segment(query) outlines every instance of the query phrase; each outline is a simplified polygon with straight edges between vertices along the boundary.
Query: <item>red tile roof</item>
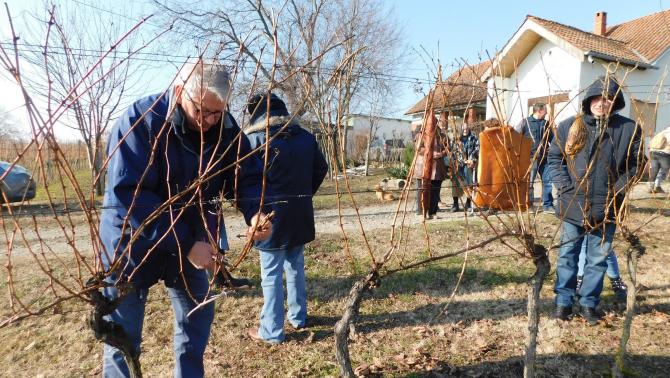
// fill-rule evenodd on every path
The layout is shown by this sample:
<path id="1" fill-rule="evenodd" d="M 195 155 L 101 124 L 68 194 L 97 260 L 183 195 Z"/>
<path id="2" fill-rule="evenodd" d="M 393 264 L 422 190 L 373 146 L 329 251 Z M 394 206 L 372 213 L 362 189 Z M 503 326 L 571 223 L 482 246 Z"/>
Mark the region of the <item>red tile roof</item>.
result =
<path id="1" fill-rule="evenodd" d="M 666 10 L 617 25 L 612 26 L 608 28 L 605 36 L 601 36 L 553 21 L 530 15 L 526 17 L 535 22 L 579 49 L 605 55 L 613 60 L 626 60 L 633 64 L 637 63 L 646 64 L 653 62 L 670 46 L 670 10 Z"/>
<path id="2" fill-rule="evenodd" d="M 436 91 L 434 98 L 434 108 L 438 110 L 463 105 L 478 103 L 486 100 L 487 92 L 486 83 L 482 82 L 481 78 L 486 70 L 491 66 L 490 60 L 473 66 L 467 66 L 462 67 L 453 73 L 441 84 L 436 85 L 434 89 L 444 89 Z M 423 113 L 426 106 L 427 96 L 426 96 L 409 109 L 405 114 Z"/>
<path id="3" fill-rule="evenodd" d="M 625 43 L 606 37 L 583 31 L 579 29 L 552 21 L 529 15 L 528 19 L 532 20 L 559 37 L 579 49 L 586 51 L 593 51 L 610 56 L 614 58 L 622 58 L 634 62 L 645 63 L 643 59 L 632 51 Z"/>
<path id="4" fill-rule="evenodd" d="M 617 25 L 608 28 L 606 33 L 609 38 L 621 41 L 651 62 L 655 61 L 665 51 L 670 47 L 670 10 L 666 10 L 639 18 Z"/>

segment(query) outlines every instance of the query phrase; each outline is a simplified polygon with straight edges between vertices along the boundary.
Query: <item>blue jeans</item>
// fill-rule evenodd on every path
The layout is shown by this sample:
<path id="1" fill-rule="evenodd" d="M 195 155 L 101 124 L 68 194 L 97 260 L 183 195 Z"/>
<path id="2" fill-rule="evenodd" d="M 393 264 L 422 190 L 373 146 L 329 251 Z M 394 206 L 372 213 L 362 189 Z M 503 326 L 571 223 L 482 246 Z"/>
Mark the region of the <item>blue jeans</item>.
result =
<path id="1" fill-rule="evenodd" d="M 539 172 L 542 182 L 542 204 L 543 208 L 547 209 L 554 206 L 553 202 L 552 187 L 552 181 L 549 167 L 546 163 L 538 165 L 537 163 L 533 163 L 530 174 L 529 195 L 529 200 L 532 206 L 534 199 L 534 183 L 536 178 Z"/>
<path id="2" fill-rule="evenodd" d="M 189 317 L 186 316 L 196 305 L 190 297 L 181 279 L 168 291 L 175 317 L 173 342 L 174 346 L 175 362 L 174 377 L 204 377 L 203 357 L 208 340 L 211 326 L 214 316 L 214 303 L 210 303 L 197 311 Z M 140 351 L 143 323 L 147 298 L 148 288 L 136 290 L 128 294 L 112 314 L 105 318 L 122 326 L 126 334 L 136 350 Z M 103 377 L 129 377 L 128 368 L 121 352 L 117 349 L 105 344 L 103 352 Z M 186 278 L 188 282 L 188 288 L 195 298 L 200 301 L 204 298 L 208 288 L 207 272 L 203 270 L 191 271 Z M 104 290 L 104 295 L 112 300 L 118 295 L 117 288 L 111 287 Z"/>
<path id="3" fill-rule="evenodd" d="M 606 257 L 611 249 L 612 241 L 616 228 L 615 224 L 607 224 L 603 232 L 602 228 L 594 229 L 586 233 L 584 227 L 566 222 L 562 222 L 561 245 L 559 252 L 556 271 L 557 277 L 554 290 L 556 294 L 555 302 L 557 306 L 571 307 L 575 293 L 579 254 L 583 244 L 586 245 L 586 260 L 583 281 L 580 291 L 580 304 L 585 307 L 595 308 L 599 304 L 600 296 L 603 286 L 603 280 L 607 266 Z"/>
<path id="4" fill-rule="evenodd" d="M 609 278 L 612 279 L 620 278 L 620 273 L 617 258 L 615 253 L 613 249 L 608 252 L 606 259 L 607 267 L 606 273 Z M 583 276 L 586 257 L 586 243 L 582 243 L 581 250 L 579 255 L 578 266 L 578 276 Z"/>
<path id="5" fill-rule="evenodd" d="M 288 320 L 295 327 L 304 327 L 307 319 L 307 307 L 306 284 L 304 266 L 304 244 L 296 247 L 268 251 L 260 250 L 261 278 L 261 283 L 264 300 L 258 332 L 259 336 L 270 343 L 281 343 L 284 339 L 284 291 L 282 279 L 282 274 L 286 273 L 288 312 Z"/>
<path id="6" fill-rule="evenodd" d="M 467 166 L 468 165 L 464 165 L 459 168 L 460 179 L 462 180 L 461 183 L 463 186 L 468 185 L 466 186 L 471 187 L 474 183 L 474 169 Z"/>

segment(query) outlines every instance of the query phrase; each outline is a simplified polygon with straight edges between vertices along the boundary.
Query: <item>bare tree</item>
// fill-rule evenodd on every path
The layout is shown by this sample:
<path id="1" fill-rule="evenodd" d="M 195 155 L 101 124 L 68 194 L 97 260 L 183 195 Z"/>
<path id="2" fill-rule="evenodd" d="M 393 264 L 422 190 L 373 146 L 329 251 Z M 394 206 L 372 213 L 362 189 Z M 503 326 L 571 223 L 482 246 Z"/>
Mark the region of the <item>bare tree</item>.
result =
<path id="1" fill-rule="evenodd" d="M 268 88 L 268 83 L 272 82 L 272 89 L 282 92 L 294 114 L 315 120 L 322 125 L 328 124 L 318 115 L 339 114 L 334 120 L 339 129 L 341 142 L 346 152 L 347 130 L 342 121 L 353 110 L 365 112 L 370 94 L 379 92 L 390 103 L 394 97 L 388 95 L 397 83 L 388 80 L 386 75 L 393 74 L 401 62 L 403 51 L 401 33 L 389 10 L 382 3 L 368 0 L 344 0 L 328 1 L 288 0 L 283 2 L 254 0 L 230 0 L 223 3 L 205 3 L 196 11 L 180 2 L 174 1 L 158 4 L 172 18 L 177 18 L 176 28 L 183 34 L 191 34 L 198 40 L 218 41 L 217 52 L 223 52 L 222 56 L 236 56 L 238 51 L 242 51 L 241 82 L 237 82 L 238 96 L 233 96 L 238 102 L 246 100 L 245 96 L 256 88 Z M 271 62 L 277 40 L 278 66 L 272 67 Z M 281 13 L 276 31 L 278 38 L 274 38 L 273 17 Z M 336 84 L 331 80 L 336 70 L 342 71 Z"/>
<path id="2" fill-rule="evenodd" d="M 107 18 L 103 13 L 96 13 L 85 9 L 63 6 L 52 6 L 46 10 L 44 17 L 34 15 L 40 28 L 34 31 L 36 35 L 47 35 L 46 39 L 36 44 L 29 44 L 22 52 L 35 74 L 28 81 L 28 86 L 34 89 L 34 93 L 39 93 L 48 110 L 57 108 L 61 103 L 65 103 L 67 108 L 66 117 L 61 123 L 67 127 L 74 129 L 84 142 L 91 173 L 91 179 L 97 195 L 102 195 L 104 188 L 104 173 L 102 169 L 104 142 L 104 134 L 119 110 L 123 109 L 123 100 L 132 84 L 132 79 L 140 73 L 128 58 L 132 53 L 132 39 L 119 46 L 109 46 L 109 41 L 114 41 L 126 28 L 119 21 Z M 107 54 L 106 59 L 96 65 L 103 54 Z M 51 25 L 55 25 L 48 34 L 44 32 Z M 84 84 L 79 88 L 75 87 L 75 83 Z M 88 67 L 95 67 L 90 72 Z"/>
<path id="3" fill-rule="evenodd" d="M 21 133 L 20 133 L 17 119 L 12 115 L 11 110 L 7 110 L 1 107 L 0 108 L 0 140 L 3 141 L 16 142 L 20 140 Z"/>

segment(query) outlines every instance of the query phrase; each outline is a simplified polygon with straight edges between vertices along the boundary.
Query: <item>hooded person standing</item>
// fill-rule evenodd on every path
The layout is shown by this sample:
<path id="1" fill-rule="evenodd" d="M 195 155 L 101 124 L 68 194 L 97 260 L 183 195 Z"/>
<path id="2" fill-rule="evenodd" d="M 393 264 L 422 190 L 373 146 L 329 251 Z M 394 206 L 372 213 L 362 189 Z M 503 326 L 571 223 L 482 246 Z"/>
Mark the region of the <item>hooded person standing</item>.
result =
<path id="1" fill-rule="evenodd" d="M 327 174 L 328 166 L 314 136 L 300 126 L 298 120 L 290 116 L 284 102 L 274 94 L 262 93 L 252 97 L 247 106 L 250 115 L 249 126 L 244 129 L 253 150 L 258 148 L 257 155 L 263 162 L 267 157 L 267 165 L 265 169 L 265 204 L 274 211 L 273 232 L 269 238 L 255 243 L 255 248 L 260 252 L 261 275 L 264 303 L 260 317 L 260 327 L 248 329 L 248 334 L 252 339 L 276 344 L 284 341 L 284 291 L 282 275 L 286 275 L 288 314 L 289 323 L 296 329 L 305 328 L 307 320 L 307 301 L 304 265 L 304 245 L 315 239 L 314 213 L 312 199 Z M 265 157 L 266 143 L 269 156 Z"/>
<path id="2" fill-rule="evenodd" d="M 561 244 L 557 261 L 555 291 L 555 318 L 568 321 L 572 314 L 572 306 L 576 293 L 578 259 L 582 243 L 586 244 L 586 260 L 583 281 L 578 294 L 582 315 L 589 324 L 595 325 L 603 315 L 597 310 L 603 285 L 603 279 L 607 267 L 606 257 L 611 248 L 613 237 L 616 229 L 615 214 L 620 208 L 629 187 L 634 181 L 642 154 L 641 147 L 641 131 L 634 121 L 615 113 L 625 107 L 624 96 L 618 83 L 611 77 L 599 77 L 586 89 L 579 115 L 568 118 L 559 125 L 547 158 L 559 195 L 557 214 L 561 220 Z"/>

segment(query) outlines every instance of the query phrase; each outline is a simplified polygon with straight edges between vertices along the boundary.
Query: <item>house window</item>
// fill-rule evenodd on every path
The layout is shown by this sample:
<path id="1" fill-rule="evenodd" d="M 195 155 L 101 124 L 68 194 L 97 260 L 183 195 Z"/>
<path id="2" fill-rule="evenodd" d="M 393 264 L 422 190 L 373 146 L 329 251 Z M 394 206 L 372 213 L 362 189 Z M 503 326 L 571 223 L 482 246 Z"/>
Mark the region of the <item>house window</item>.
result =
<path id="1" fill-rule="evenodd" d="M 631 107 L 631 117 L 642 129 L 644 137 L 649 138 L 654 136 L 656 129 L 657 108 L 657 104 L 633 99 Z"/>
<path id="2" fill-rule="evenodd" d="M 547 115 L 545 119 L 550 120 L 555 123 L 575 113 L 567 114 L 568 110 L 566 108 L 570 102 L 569 93 L 561 93 L 559 94 L 528 99 L 527 106 L 529 115 L 533 113 L 532 109 L 532 105 L 536 103 L 544 103 L 547 107 Z"/>

